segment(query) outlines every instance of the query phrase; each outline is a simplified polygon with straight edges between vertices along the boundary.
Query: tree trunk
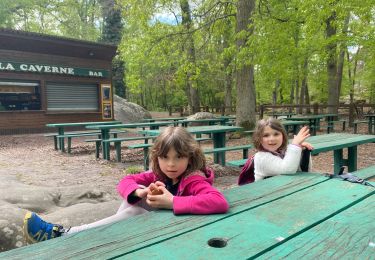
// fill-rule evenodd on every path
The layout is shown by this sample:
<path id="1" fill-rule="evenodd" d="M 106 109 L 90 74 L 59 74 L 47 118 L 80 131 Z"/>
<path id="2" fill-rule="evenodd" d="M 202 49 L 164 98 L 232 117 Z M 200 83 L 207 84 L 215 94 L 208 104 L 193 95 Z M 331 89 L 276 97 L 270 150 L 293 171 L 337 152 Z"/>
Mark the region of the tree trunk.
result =
<path id="1" fill-rule="evenodd" d="M 334 24 L 336 21 L 336 14 L 334 11 L 326 21 L 326 38 L 332 41 L 327 46 L 327 74 L 328 82 L 327 80 L 328 94 L 328 113 L 337 113 L 338 111 L 339 93 L 337 81 L 337 58 L 336 54 L 337 44 L 331 40 L 336 34 L 336 28 Z"/>
<path id="2" fill-rule="evenodd" d="M 337 79 L 337 84 L 338 94 L 340 98 L 341 91 L 342 79 L 343 75 L 343 71 L 345 56 L 346 51 L 347 47 L 345 44 L 346 43 L 341 43 L 340 50 L 339 59 L 338 57 L 338 62 Z M 344 25 L 342 31 L 343 34 L 346 34 L 348 27 L 350 16 L 349 14 L 348 14 L 345 20 Z"/>
<path id="3" fill-rule="evenodd" d="M 187 82 L 186 87 L 189 94 L 188 96 L 190 101 L 189 104 L 192 108 L 192 112 L 195 113 L 199 111 L 200 102 L 199 95 L 196 84 L 196 82 L 192 80 L 192 76 L 194 72 L 196 66 L 195 61 L 196 63 L 195 54 L 195 49 L 193 36 L 190 32 L 191 26 L 192 28 L 192 23 L 191 12 L 188 0 L 180 0 L 180 6 L 182 14 L 182 24 L 186 32 L 188 32 L 186 36 L 185 49 L 187 54 L 188 62 L 192 65 L 193 71 L 187 71 Z"/>
<path id="4" fill-rule="evenodd" d="M 223 62 L 225 75 L 225 114 L 230 114 L 232 110 L 231 105 L 232 107 L 232 87 L 233 79 L 232 70 L 229 66 L 232 60 L 232 57 L 225 57 Z M 224 35 L 223 47 L 223 51 L 224 50 L 229 47 L 228 41 L 227 39 L 227 35 Z"/>
<path id="5" fill-rule="evenodd" d="M 246 129 L 253 129 L 255 125 L 256 118 L 255 114 L 256 108 L 255 83 L 254 82 L 254 65 L 244 65 L 240 64 L 243 66 L 238 67 L 236 73 L 237 82 L 236 89 L 237 90 L 236 117 L 237 119 L 236 124 L 245 128 Z M 236 40 L 237 50 L 239 51 L 246 46 L 247 39 L 253 34 L 253 30 L 248 28 L 252 22 L 251 17 L 255 7 L 255 0 L 239 0 L 237 4 L 236 25 L 236 32 L 238 33 L 243 31 L 247 31 L 247 35 L 246 38 L 240 37 Z"/>
<path id="6" fill-rule="evenodd" d="M 305 105 L 306 103 L 308 91 L 307 90 L 307 80 L 308 64 L 308 60 L 307 55 L 304 60 L 303 69 L 303 76 L 301 85 L 301 89 L 299 99 L 299 104 L 301 105 Z M 298 111 L 299 114 L 302 114 L 303 110 L 303 109 L 301 106 Z"/>

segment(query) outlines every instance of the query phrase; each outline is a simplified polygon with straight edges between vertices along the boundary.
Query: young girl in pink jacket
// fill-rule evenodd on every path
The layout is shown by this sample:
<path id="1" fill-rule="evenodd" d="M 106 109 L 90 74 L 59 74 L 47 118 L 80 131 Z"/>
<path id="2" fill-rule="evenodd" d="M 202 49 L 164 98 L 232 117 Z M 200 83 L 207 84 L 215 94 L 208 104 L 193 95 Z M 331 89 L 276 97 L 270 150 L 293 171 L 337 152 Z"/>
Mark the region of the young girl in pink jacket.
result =
<path id="1" fill-rule="evenodd" d="M 65 235 L 71 234 L 95 227 L 116 222 L 140 214 L 153 210 L 162 209 L 172 209 L 174 214 L 207 214 L 224 213 L 228 210 L 229 206 L 224 196 L 212 186 L 214 176 L 214 172 L 206 166 L 204 154 L 195 139 L 182 127 L 168 127 L 158 136 L 151 150 L 150 158 L 152 166 L 152 170 L 137 174 L 124 177 L 120 182 L 117 187 L 118 192 L 124 199 L 116 214 L 93 223 L 66 229 L 63 226 L 46 222 L 33 212 L 28 212 L 25 217 L 24 224 L 24 233 L 27 240 L 32 243 L 38 242 Z"/>

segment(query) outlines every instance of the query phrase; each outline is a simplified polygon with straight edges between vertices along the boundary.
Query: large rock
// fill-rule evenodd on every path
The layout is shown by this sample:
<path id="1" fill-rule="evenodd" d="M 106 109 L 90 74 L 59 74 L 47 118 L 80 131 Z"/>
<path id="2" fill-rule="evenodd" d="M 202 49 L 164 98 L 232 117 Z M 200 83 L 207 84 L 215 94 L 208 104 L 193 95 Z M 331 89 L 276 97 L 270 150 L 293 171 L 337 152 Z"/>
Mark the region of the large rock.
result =
<path id="1" fill-rule="evenodd" d="M 107 192 L 98 188 L 93 184 L 71 186 L 58 188 L 54 187 L 42 187 L 30 185 L 22 183 L 13 176 L 5 175 L 0 175 L 0 210 L 1 214 L 0 221 L 0 252 L 24 246 L 26 245 L 23 235 L 22 229 L 23 225 L 23 218 L 27 211 L 35 211 L 48 221 L 67 226 L 74 226 L 93 222 L 112 215 L 116 212 L 121 202 L 119 197 L 114 197 Z"/>
<path id="2" fill-rule="evenodd" d="M 188 117 L 187 116 L 187 120 L 191 120 L 206 119 L 210 119 L 215 118 L 214 114 L 207 112 L 198 112 L 194 114 Z M 206 122 L 193 122 L 195 123 L 190 123 L 190 126 L 199 126 L 205 125 L 209 124 Z"/>
<path id="3" fill-rule="evenodd" d="M 129 102 L 122 98 L 116 95 L 114 95 L 114 113 L 115 119 L 120 121 L 124 123 L 129 123 L 140 122 L 142 119 L 147 118 L 152 118 L 151 114 L 146 110 L 142 107 L 134 103 Z"/>
<path id="4" fill-rule="evenodd" d="M 186 118 L 189 120 L 206 119 L 210 119 L 215 118 L 215 115 L 211 113 L 207 112 L 198 112 Z"/>

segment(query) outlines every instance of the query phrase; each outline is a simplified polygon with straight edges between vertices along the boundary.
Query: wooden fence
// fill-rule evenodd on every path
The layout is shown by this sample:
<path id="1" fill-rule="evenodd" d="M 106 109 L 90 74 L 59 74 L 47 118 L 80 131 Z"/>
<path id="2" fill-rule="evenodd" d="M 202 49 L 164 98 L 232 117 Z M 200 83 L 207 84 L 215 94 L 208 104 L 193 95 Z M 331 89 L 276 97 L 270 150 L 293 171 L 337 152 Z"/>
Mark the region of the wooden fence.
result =
<path id="1" fill-rule="evenodd" d="M 264 104 L 257 106 L 256 110 L 259 115 L 259 118 L 263 118 L 267 113 L 278 112 L 293 112 L 297 114 L 321 114 L 328 113 L 328 108 L 333 106 L 324 104 L 302 105 L 292 105 L 288 104 L 282 105 L 269 105 Z M 337 109 L 340 116 L 349 119 L 349 125 L 352 126 L 353 121 L 356 119 L 362 119 L 364 114 L 375 113 L 375 104 L 357 103 L 351 104 L 340 104 Z M 236 112 L 236 107 L 233 106 L 229 107 L 224 106 L 216 107 L 202 106 L 198 108 L 197 107 L 196 111 L 209 112 L 222 115 L 235 114 Z M 186 107 L 174 107 L 170 106 L 168 109 L 170 115 L 177 112 L 182 116 L 191 114 L 191 111 Z"/>

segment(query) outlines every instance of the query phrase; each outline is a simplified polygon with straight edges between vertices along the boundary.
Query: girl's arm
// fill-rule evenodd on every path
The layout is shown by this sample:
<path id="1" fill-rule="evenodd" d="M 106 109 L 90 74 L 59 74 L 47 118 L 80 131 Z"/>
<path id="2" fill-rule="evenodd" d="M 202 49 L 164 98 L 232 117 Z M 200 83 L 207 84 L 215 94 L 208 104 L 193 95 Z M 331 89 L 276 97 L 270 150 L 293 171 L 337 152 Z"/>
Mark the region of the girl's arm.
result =
<path id="1" fill-rule="evenodd" d="M 183 193 L 188 195 L 177 196 L 173 196 L 170 192 L 163 187 L 158 187 L 163 191 L 163 195 L 152 195 L 149 193 L 146 200 L 149 205 L 155 208 L 173 209 L 174 214 L 178 215 L 181 214 L 207 214 L 224 213 L 228 210 L 229 206 L 224 196 L 218 191 L 214 188 L 206 181 L 202 179 L 202 180 L 193 181 L 185 187 L 186 192 Z"/>
<path id="2" fill-rule="evenodd" d="M 132 175 L 128 175 L 123 178 L 119 183 L 117 187 L 117 189 L 119 193 L 128 203 L 133 204 L 137 202 L 141 199 L 141 197 L 135 196 L 134 192 L 138 189 L 140 189 L 140 185 L 147 187 L 152 183 L 156 181 L 156 177 L 154 173 L 151 171 L 141 173 Z M 142 193 L 137 193 L 145 196 L 147 195 L 147 191 L 146 191 L 141 194 Z"/>
<path id="3" fill-rule="evenodd" d="M 175 215 L 182 214 L 211 214 L 224 213 L 228 211 L 229 205 L 222 193 L 217 190 L 213 187 L 207 181 L 203 180 L 198 180 L 190 183 L 184 188 L 192 195 L 180 196 L 173 196 L 173 211 Z"/>
<path id="4" fill-rule="evenodd" d="M 269 152 L 258 152 L 255 156 L 254 162 L 256 179 L 262 179 L 268 176 L 274 176 L 282 174 L 291 174 L 295 173 L 298 169 L 301 157 L 302 148 L 296 145 L 290 144 L 287 148 L 284 158 L 280 158 L 279 156 L 274 155 Z"/>

